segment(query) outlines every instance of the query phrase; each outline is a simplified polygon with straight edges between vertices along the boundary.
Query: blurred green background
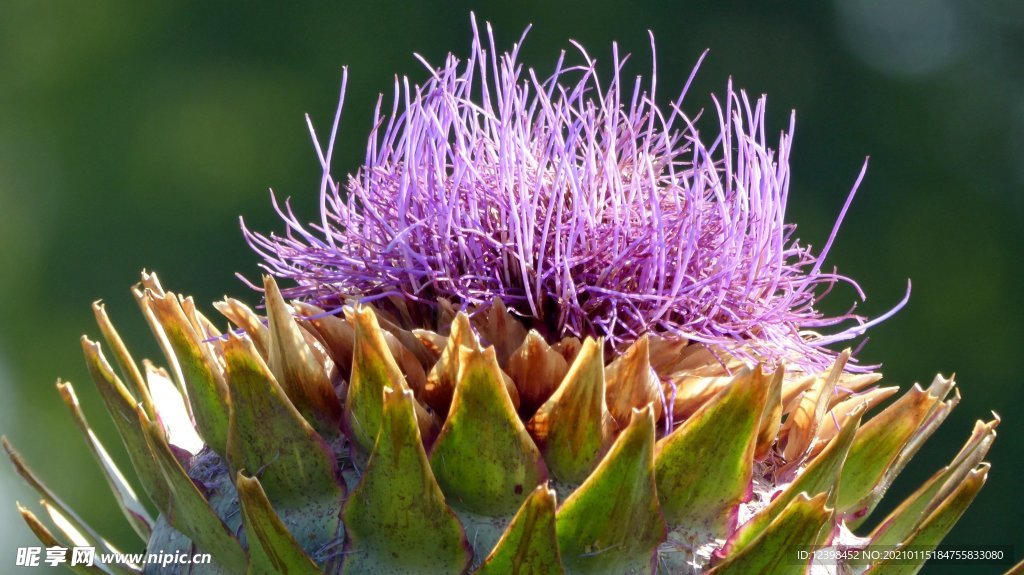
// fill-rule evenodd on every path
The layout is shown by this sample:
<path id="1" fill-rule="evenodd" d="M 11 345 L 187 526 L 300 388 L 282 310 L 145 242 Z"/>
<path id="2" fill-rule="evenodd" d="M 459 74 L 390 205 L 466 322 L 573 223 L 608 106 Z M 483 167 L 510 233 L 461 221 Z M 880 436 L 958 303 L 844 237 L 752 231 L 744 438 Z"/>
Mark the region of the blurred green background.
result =
<path id="1" fill-rule="evenodd" d="M 142 267 L 158 271 L 165 285 L 208 302 L 226 293 L 257 300 L 232 274 L 258 272 L 237 227 L 240 214 L 257 230 L 279 230 L 266 189 L 293 197 L 298 213 L 313 218 L 320 173 L 302 120 L 305 111 L 326 131 L 336 98 L 341 65 L 350 66 L 349 94 L 334 168 L 347 173 L 360 160 L 376 94 L 389 91 L 394 73 L 425 78 L 414 51 L 437 63 L 449 51 L 468 51 L 470 4 L 365 3 L 361 6 L 254 2 L 248 4 L 6 1 L 0 7 L 0 398 L 0 428 L 62 496 L 122 548 L 138 549 L 52 385 L 58 376 L 76 383 L 87 414 L 108 446 L 120 448 L 80 358 L 79 334 L 97 335 L 88 305 L 102 297 L 137 357 L 160 357 L 128 291 Z M 800 238 L 821 246 L 865 155 L 872 155 L 870 170 L 829 261 L 859 280 L 871 298 L 860 309 L 876 315 L 900 299 L 908 277 L 915 283 L 910 306 L 874 331 L 861 356 L 867 362 L 883 361 L 889 384 L 928 383 L 935 372 L 956 372 L 964 397 L 959 407 L 898 480 L 887 501 L 890 506 L 951 458 L 978 419 L 995 409 L 1003 416 L 989 484 L 948 539 L 950 543 L 1015 545 L 1018 558 L 1024 551 L 1022 495 L 1024 415 L 1014 409 L 1024 401 L 1021 371 L 1024 227 L 1024 4 L 1016 0 L 837 0 L 830 2 L 674 2 L 615 5 L 599 2 L 517 2 L 475 7 L 479 19 L 493 21 L 499 43 L 508 48 L 529 22 L 535 24 L 523 52 L 525 61 L 546 73 L 570 38 L 583 42 L 593 56 L 608 61 L 612 40 L 634 54 L 633 73 L 648 71 L 648 28 L 657 34 L 661 98 L 680 87 L 702 50 L 712 49 L 687 102 L 688 110 L 707 105 L 730 76 L 751 94 L 769 93 L 770 131 L 784 128 L 790 109 L 798 109 L 789 220 L 800 222 Z M 0 473 L 0 572 L 13 570 L 15 548 L 33 541 L 14 509 L 15 499 L 35 506 L 36 498 L 3 462 Z M 851 302 L 854 294 L 844 290 L 830 297 L 837 310 Z M 925 571 L 993 573 L 997 566 Z"/>

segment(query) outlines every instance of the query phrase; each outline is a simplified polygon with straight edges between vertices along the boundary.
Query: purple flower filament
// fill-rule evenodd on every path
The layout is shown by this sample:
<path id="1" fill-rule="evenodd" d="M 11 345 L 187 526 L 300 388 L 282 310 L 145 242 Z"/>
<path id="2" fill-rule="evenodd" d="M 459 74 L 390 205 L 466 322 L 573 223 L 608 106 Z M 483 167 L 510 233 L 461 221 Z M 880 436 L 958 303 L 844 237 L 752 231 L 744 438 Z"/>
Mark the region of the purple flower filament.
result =
<path id="1" fill-rule="evenodd" d="M 620 78 L 625 62 L 613 44 L 612 78 L 606 85 L 597 77 L 595 62 L 579 44 L 580 65 L 568 65 L 563 51 L 551 76 L 543 80 L 516 59 L 526 33 L 509 52 L 499 54 L 489 25 L 484 43 L 474 21 L 472 51 L 465 62 L 450 54 L 439 69 L 422 60 L 431 77 L 420 86 L 397 80 L 390 113 L 378 99 L 364 165 L 341 186 L 330 174 L 331 155 L 341 113 L 347 73 L 326 153 L 313 135 L 324 171 L 320 223 L 303 226 L 287 206 L 275 205 L 288 226 L 284 236 L 244 232 L 270 273 L 294 282 L 285 295 L 336 307 L 345 298 L 375 298 L 397 295 L 428 306 L 442 298 L 470 307 L 485 306 L 499 296 L 513 311 L 554 335 L 604 335 L 612 346 L 621 347 L 647 331 L 707 343 L 749 359 L 824 369 L 836 355 L 827 345 L 861 336 L 866 329 L 894 314 L 907 300 L 872 322 L 852 312 L 827 317 L 815 307 L 838 281 L 850 284 L 864 297 L 855 281 L 821 267 L 864 173 L 863 169 L 823 250 L 817 254 L 794 239 L 795 226 L 785 222 L 794 116 L 773 150 L 765 134 L 765 97 L 753 101 L 729 84 L 724 98 L 713 100 L 719 128 L 709 142 L 681 106 L 693 75 L 667 111 L 655 104 L 656 74 L 629 83 Z M 836 326 L 836 333 L 822 336 L 818 330 Z"/>

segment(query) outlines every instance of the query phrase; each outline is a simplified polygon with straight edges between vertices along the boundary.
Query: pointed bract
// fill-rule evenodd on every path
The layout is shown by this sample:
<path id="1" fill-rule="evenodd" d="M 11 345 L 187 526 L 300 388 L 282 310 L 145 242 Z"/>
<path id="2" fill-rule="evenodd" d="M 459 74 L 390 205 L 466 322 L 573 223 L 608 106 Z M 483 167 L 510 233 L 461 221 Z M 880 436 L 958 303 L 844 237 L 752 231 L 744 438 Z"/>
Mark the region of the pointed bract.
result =
<path id="1" fill-rule="evenodd" d="M 113 353 L 121 372 L 122 377 L 132 386 L 132 391 L 139 399 L 147 413 L 152 418 L 156 416 L 154 404 L 138 366 L 132 357 L 120 336 L 110 320 L 101 301 L 95 301 L 92 306 L 95 318 L 103 336 Z"/>
<path id="2" fill-rule="evenodd" d="M 761 418 L 755 451 L 755 459 L 761 461 L 768 455 L 775 442 L 781 428 L 783 411 L 782 396 L 782 390 L 785 370 L 780 365 L 775 372 L 766 399 Z"/>
<path id="3" fill-rule="evenodd" d="M 589 475 L 613 440 L 615 426 L 606 405 L 602 341 L 588 338 L 556 391 L 541 407 L 527 424 L 528 429 L 539 445 L 552 475 L 561 481 L 569 483 L 579 483 Z"/>
<path id="4" fill-rule="evenodd" d="M 392 354 L 372 309 L 365 305 L 346 311 L 348 321 L 355 326 L 355 335 L 351 377 L 343 413 L 344 426 L 349 438 L 361 452 L 368 454 L 374 446 L 379 430 L 384 389 L 388 387 L 398 390 L 410 389 Z M 414 406 L 422 435 L 429 442 L 434 423 L 433 417 L 414 399 Z"/>
<path id="5" fill-rule="evenodd" d="M 869 510 L 882 496 L 892 480 L 897 459 L 946 396 L 951 388 L 951 383 L 931 387 L 927 392 L 916 385 L 899 399 L 861 426 L 848 455 L 841 478 L 837 510 L 842 513 L 852 515 L 852 519 L 863 519 Z"/>
<path id="6" fill-rule="evenodd" d="M 218 311 L 234 324 L 247 333 L 262 357 L 269 358 L 270 338 L 269 329 L 262 319 L 248 306 L 236 299 L 226 297 L 222 300 L 213 304 Z"/>
<path id="7" fill-rule="evenodd" d="M 427 383 L 427 375 L 420 361 L 413 352 L 408 349 L 399 339 L 389 331 L 383 330 L 383 337 L 396 362 L 406 379 L 406 383 L 414 393 L 415 396 L 422 396 Z"/>
<path id="8" fill-rule="evenodd" d="M 870 535 L 872 544 L 881 546 L 897 544 L 903 540 L 945 500 L 951 491 L 961 484 L 966 476 L 984 460 L 995 438 L 999 419 L 998 417 L 987 423 L 977 422 L 973 433 L 951 464 L 940 470 L 886 517 Z"/>
<path id="9" fill-rule="evenodd" d="M 601 573 L 654 573 L 657 547 L 666 537 L 667 526 L 659 504 L 655 482 L 654 457 L 655 427 L 652 409 L 648 406 L 641 410 L 634 410 L 631 421 L 618 437 L 600 464 L 581 486 L 561 506 L 556 513 L 556 531 L 566 573 L 594 574 Z"/>
<path id="10" fill-rule="evenodd" d="M 468 567 L 471 557 L 469 546 L 461 527 L 435 480 L 420 438 L 413 406 L 414 400 L 410 391 L 388 388 L 384 394 L 379 436 L 360 481 L 350 495 L 343 511 L 346 530 L 346 554 L 343 569 L 345 575 L 368 575 L 417 573 L 423 575 L 461 573 Z"/>
<path id="11" fill-rule="evenodd" d="M 149 539 L 154 521 L 145 507 L 140 501 L 133 489 L 90 427 L 83 413 L 71 383 L 58 382 L 57 388 L 62 398 L 72 414 L 74 420 L 85 438 L 87 444 L 100 466 L 106 480 L 122 512 L 136 533 L 144 540 Z"/>
<path id="12" fill-rule="evenodd" d="M 546 484 L 537 487 L 523 504 L 490 554 L 481 566 L 475 571 L 475 575 L 560 575 L 563 571 L 556 534 L 555 513 L 555 493 Z"/>
<path id="13" fill-rule="evenodd" d="M 45 547 L 50 548 L 63 547 L 68 550 L 67 544 L 62 544 L 44 524 L 29 510 L 17 503 L 17 508 L 23 519 L 39 540 Z M 67 564 L 72 571 L 81 575 L 108 575 L 103 569 L 95 565 L 91 566 L 81 565 L 70 566 L 70 562 L 66 552 L 63 562 Z"/>
<path id="14" fill-rule="evenodd" d="M 239 471 L 236 481 L 241 511 L 246 532 L 249 536 L 249 561 L 246 575 L 322 575 L 322 571 L 305 552 L 289 531 L 275 511 L 267 497 L 258 479 L 245 476 Z"/>
<path id="15" fill-rule="evenodd" d="M 280 515 L 295 527 L 297 537 L 308 551 L 335 539 L 342 531 L 338 510 L 343 502 L 344 491 L 339 482 L 335 458 L 328 444 L 311 426 L 291 403 L 247 337 L 230 336 L 225 343 L 225 356 L 232 397 L 232 409 L 228 442 L 228 462 L 233 475 L 242 472 L 257 476 L 263 488 Z"/>
<path id="16" fill-rule="evenodd" d="M 718 397 L 698 411 L 671 434 L 657 443 L 656 458 L 658 493 L 670 526 L 681 526 L 688 531 L 718 537 L 724 537 L 735 520 L 735 508 L 748 490 L 752 476 L 754 452 L 761 416 L 773 377 L 758 370 L 744 369 Z"/>
<path id="17" fill-rule="evenodd" d="M 2 441 L 2 446 L 19 475 L 41 496 L 41 503 L 45 508 L 54 507 L 61 517 L 68 523 L 70 528 L 81 535 L 85 540 L 102 552 L 117 552 L 117 550 L 110 546 L 104 538 L 90 526 L 68 506 L 43 482 L 35 474 L 26 464 L 21 456 L 4 437 Z"/>
<path id="18" fill-rule="evenodd" d="M 142 300 L 153 315 L 168 343 L 173 354 L 167 361 L 177 363 L 181 371 L 182 381 L 198 430 L 207 444 L 222 457 L 225 453 L 228 421 L 228 390 L 221 367 L 214 359 L 209 349 L 186 317 L 176 296 L 171 293 L 157 294 L 147 289 Z"/>
<path id="19" fill-rule="evenodd" d="M 907 538 L 900 542 L 901 547 L 913 547 L 916 552 L 928 553 L 937 546 L 963 514 L 986 482 L 989 469 L 988 463 L 982 463 L 967 474 L 962 481 Z M 924 562 L 911 562 L 888 559 L 874 566 L 871 571 L 872 575 L 914 575 L 924 566 Z"/>
<path id="20" fill-rule="evenodd" d="M 324 343 L 327 351 L 338 369 L 341 377 L 348 380 L 351 374 L 355 340 L 355 332 L 353 326 L 343 318 L 327 314 L 321 309 L 315 306 L 301 302 L 291 302 L 298 314 L 315 329 Z"/>
<path id="21" fill-rule="evenodd" d="M 699 375 L 686 372 L 681 372 L 669 378 L 664 390 L 667 404 L 671 406 L 671 412 L 675 421 L 681 421 L 687 419 L 701 407 L 720 394 L 735 378 L 731 375 L 724 375 L 724 370 L 722 374 L 712 375 Z"/>
<path id="22" fill-rule="evenodd" d="M 459 369 L 459 347 L 467 347 L 473 349 L 480 349 L 480 343 L 466 314 L 460 311 L 455 317 L 440 357 L 428 374 L 426 386 L 423 397 L 424 402 L 439 413 L 446 414 L 452 400 L 457 381 Z"/>
<path id="23" fill-rule="evenodd" d="M 538 332 L 531 330 L 525 338 L 521 346 L 511 354 L 508 363 L 507 372 L 515 384 L 520 398 L 520 414 L 530 418 L 544 402 L 548 400 L 568 372 L 569 365 L 563 356 L 546 343 Z"/>
<path id="24" fill-rule="evenodd" d="M 104 538 L 97 536 L 93 530 L 73 515 L 68 515 L 59 507 L 43 499 L 39 503 L 63 537 L 61 541 L 61 546 L 66 547 L 73 545 L 79 547 L 90 547 L 104 554 L 118 555 L 122 552 Z M 94 559 L 94 564 L 100 567 L 103 571 L 112 575 L 139 575 L 140 571 L 138 564 L 131 563 L 131 558 L 126 562 L 115 562 L 103 563 L 101 554 L 99 560 Z"/>
<path id="25" fill-rule="evenodd" d="M 614 417 L 620 428 L 628 424 L 633 409 L 638 409 L 651 404 L 656 420 L 660 419 L 662 411 L 662 391 L 660 382 L 650 363 L 648 336 L 645 334 L 628 348 L 605 369 L 607 403 L 610 414 Z"/>
<path id="26" fill-rule="evenodd" d="M 521 346 L 527 335 L 527 329 L 509 313 L 505 304 L 501 298 L 495 298 L 487 309 L 486 314 L 478 314 L 478 324 L 481 337 L 485 344 L 493 346 L 499 365 L 506 367 L 513 352 Z"/>
<path id="27" fill-rule="evenodd" d="M 837 383 L 850 356 L 850 350 L 845 350 L 836 360 L 825 378 L 816 378 L 814 384 L 803 395 L 796 410 L 790 414 L 782 431 L 786 437 L 786 442 L 783 454 L 787 461 L 800 461 L 810 447 L 819 427 L 824 421 L 829 404 Z"/>
<path id="28" fill-rule="evenodd" d="M 832 509 L 826 506 L 827 494 L 821 493 L 811 499 L 805 494 L 801 494 L 788 505 L 779 517 L 774 520 L 763 533 L 735 555 L 731 556 L 708 572 L 709 575 L 745 575 L 749 574 L 770 575 L 788 575 L 792 573 L 804 571 L 794 557 L 797 550 L 810 549 L 823 543 L 823 534 L 827 535 L 826 523 L 832 514 Z"/>
<path id="29" fill-rule="evenodd" d="M 801 494 L 815 494 L 824 493 L 833 499 L 841 470 L 860 424 L 865 409 L 863 407 L 854 412 L 835 439 L 803 470 L 797 478 L 775 497 L 749 521 L 741 526 L 730 538 L 724 550 L 729 554 L 735 553 L 744 548 L 764 532 L 773 521 L 783 513 L 787 506 Z"/>
<path id="30" fill-rule="evenodd" d="M 340 432 L 341 406 L 322 363 L 317 361 L 300 328 L 297 324 L 288 305 L 283 299 L 275 282 L 270 276 L 264 276 L 264 285 L 270 336 L 267 365 L 277 381 L 293 404 L 308 422 L 324 437 L 334 437 Z"/>
<path id="31" fill-rule="evenodd" d="M 142 485 L 143 489 L 157 507 L 162 509 L 167 505 L 168 493 L 165 480 L 151 454 L 136 413 L 137 403 L 117 377 L 103 356 L 98 344 L 83 336 L 81 342 L 87 365 L 91 375 L 106 405 L 108 412 L 118 431 L 133 467 Z"/>
<path id="32" fill-rule="evenodd" d="M 845 425 L 854 412 L 865 408 L 870 409 L 880 404 L 890 397 L 898 392 L 898 387 L 877 387 L 863 393 L 849 397 L 838 403 L 830 409 L 825 424 L 820 426 L 809 453 L 810 458 L 816 457 L 820 450 L 834 438 Z"/>
<path id="33" fill-rule="evenodd" d="M 465 510 L 489 516 L 512 515 L 525 499 L 548 475 L 540 453 L 517 414 L 504 385 L 493 347 L 480 351 L 461 346 L 459 350 L 459 373 L 450 411 L 430 454 L 430 461 L 438 482 L 451 504 Z"/>
<path id="34" fill-rule="evenodd" d="M 140 411 L 138 415 L 149 448 L 167 484 L 169 497 L 166 506 L 161 510 L 173 526 L 188 536 L 202 552 L 210 553 L 215 561 L 231 572 L 240 573 L 246 569 L 246 558 L 242 547 L 183 469 L 166 442 L 159 424 L 145 419 L 145 414 Z"/>

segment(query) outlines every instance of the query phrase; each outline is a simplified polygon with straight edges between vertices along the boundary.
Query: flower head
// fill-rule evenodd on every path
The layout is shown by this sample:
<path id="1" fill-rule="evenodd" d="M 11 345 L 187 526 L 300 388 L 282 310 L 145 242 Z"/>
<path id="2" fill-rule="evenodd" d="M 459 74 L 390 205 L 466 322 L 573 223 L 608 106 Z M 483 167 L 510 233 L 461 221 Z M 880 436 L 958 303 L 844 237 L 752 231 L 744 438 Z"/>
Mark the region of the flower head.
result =
<path id="1" fill-rule="evenodd" d="M 613 44 L 611 79 L 598 79 L 595 60 L 576 43 L 580 63 L 569 64 L 564 51 L 546 80 L 517 61 L 523 38 L 509 52 L 499 53 L 488 26 L 485 43 L 475 24 L 471 53 L 464 61 L 450 54 L 441 68 L 425 64 L 430 77 L 420 86 L 398 81 L 389 113 L 378 99 L 364 165 L 341 186 L 328 170 L 345 87 L 326 151 L 316 144 L 324 171 L 320 222 L 307 227 L 297 220 L 289 206 L 275 205 L 288 225 L 285 236 L 244 233 L 271 273 L 294 282 L 285 294 L 336 308 L 345 298 L 401 297 L 430 307 L 442 298 L 476 309 L 499 298 L 512 310 L 551 335 L 601 335 L 617 347 L 647 332 L 686 337 L 748 358 L 824 368 L 836 355 L 825 345 L 854 338 L 900 308 L 870 322 L 852 312 L 828 317 L 815 306 L 836 282 L 857 283 L 822 266 L 863 173 L 863 169 L 823 249 L 816 253 L 794 238 L 795 226 L 786 222 L 793 117 L 773 148 L 765 130 L 766 98 L 753 100 L 730 84 L 723 98 L 713 100 L 718 129 L 708 138 L 682 106 L 690 81 L 667 108 L 656 104 L 656 69 L 647 80 L 626 81 L 621 75 L 625 61 Z M 822 336 L 818 330 L 834 326 L 839 332 Z"/>

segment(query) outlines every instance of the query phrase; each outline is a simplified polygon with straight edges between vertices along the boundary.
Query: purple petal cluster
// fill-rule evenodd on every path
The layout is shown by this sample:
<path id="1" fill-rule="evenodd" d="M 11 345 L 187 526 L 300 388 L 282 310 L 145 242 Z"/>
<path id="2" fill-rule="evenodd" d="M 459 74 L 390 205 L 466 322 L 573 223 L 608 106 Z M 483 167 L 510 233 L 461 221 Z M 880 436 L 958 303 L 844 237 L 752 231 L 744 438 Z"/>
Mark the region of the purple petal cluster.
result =
<path id="1" fill-rule="evenodd" d="M 711 135 L 699 133 L 696 119 L 681 108 L 690 81 L 666 108 L 656 105 L 656 69 L 647 80 L 622 78 L 625 61 L 613 44 L 610 79 L 598 79 L 595 60 L 577 43 L 572 64 L 563 51 L 552 74 L 544 79 L 517 61 L 523 38 L 508 52 L 498 53 L 489 25 L 483 41 L 474 21 L 472 50 L 465 61 L 449 55 L 441 68 L 424 63 L 430 76 L 422 85 L 397 80 L 390 110 L 379 98 L 363 166 L 342 186 L 329 171 L 345 86 L 326 149 L 313 136 L 324 172 L 320 201 L 321 221 L 304 227 L 287 205 L 274 204 L 288 226 L 284 236 L 244 232 L 270 273 L 295 282 L 286 295 L 336 307 L 343 299 L 397 296 L 429 306 L 441 298 L 469 306 L 483 306 L 500 297 L 511 310 L 553 335 L 602 335 L 618 347 L 646 332 L 675 335 L 717 346 L 745 357 L 822 368 L 835 357 L 828 344 L 857 337 L 903 305 L 870 322 L 852 312 L 828 317 L 815 307 L 836 282 L 855 283 L 831 270 L 823 271 L 823 261 L 864 173 L 863 169 L 823 249 L 816 253 L 794 239 L 795 226 L 786 223 L 793 117 L 773 147 L 765 132 L 765 97 L 754 100 L 729 86 L 723 98 L 715 99 Z"/>

